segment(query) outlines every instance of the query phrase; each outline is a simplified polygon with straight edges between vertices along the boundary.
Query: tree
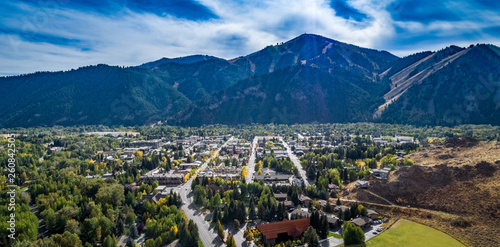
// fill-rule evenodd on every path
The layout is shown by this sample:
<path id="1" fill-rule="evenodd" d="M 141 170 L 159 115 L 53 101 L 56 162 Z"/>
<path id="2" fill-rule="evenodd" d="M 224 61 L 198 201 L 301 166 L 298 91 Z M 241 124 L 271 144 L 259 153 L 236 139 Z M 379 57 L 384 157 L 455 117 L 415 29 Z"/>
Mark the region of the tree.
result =
<path id="1" fill-rule="evenodd" d="M 216 230 L 219 237 L 223 242 L 224 240 L 225 235 L 224 233 L 224 229 L 220 222 L 221 221 L 217 221 L 217 223 L 215 227 L 216 227 Z"/>
<path id="2" fill-rule="evenodd" d="M 352 218 L 351 213 L 351 211 L 350 210 L 346 210 L 342 213 L 344 213 L 344 221 L 348 221 Z"/>
<path id="3" fill-rule="evenodd" d="M 358 213 L 358 208 L 359 204 L 355 202 L 356 203 L 351 204 L 350 210 L 350 214 L 351 218 L 353 218 L 357 217 Z"/>
<path id="4" fill-rule="evenodd" d="M 326 215 L 322 215 L 320 222 L 320 227 L 318 232 L 321 239 L 326 239 L 328 235 L 329 231 L 329 227 L 328 220 Z"/>
<path id="5" fill-rule="evenodd" d="M 135 242 L 132 238 L 128 237 L 126 245 L 128 247 L 135 247 Z"/>
<path id="6" fill-rule="evenodd" d="M 254 221 L 256 218 L 256 214 L 254 200 L 253 196 L 250 200 L 249 207 L 248 217 L 250 221 Z"/>
<path id="7" fill-rule="evenodd" d="M 405 156 L 403 163 L 405 166 L 410 166 L 414 164 L 414 162 L 410 159 L 406 157 Z"/>
<path id="8" fill-rule="evenodd" d="M 364 243 L 365 239 L 365 236 L 363 230 L 351 222 L 347 221 L 345 222 L 344 223 L 344 241 L 345 245 L 349 245 L 358 244 Z"/>
<path id="9" fill-rule="evenodd" d="M 219 193 L 215 193 L 215 194 L 210 200 L 210 205 L 209 205 L 211 210 L 214 210 L 215 208 L 219 208 L 221 203 L 221 197 Z"/>
<path id="10" fill-rule="evenodd" d="M 316 210 L 311 214 L 310 219 L 310 223 L 313 228 L 317 230 L 320 228 L 320 216 L 318 211 Z"/>
<path id="11" fill-rule="evenodd" d="M 239 230 L 240 222 L 236 219 L 235 218 L 233 225 L 234 223 L 234 226 L 235 230 Z"/>
<path id="12" fill-rule="evenodd" d="M 65 233 L 61 235 L 60 234 L 56 234 L 51 236 L 54 240 L 54 242 L 58 243 L 59 246 L 76 247 L 78 247 L 82 245 L 82 243 L 80 239 L 77 234 L 67 232 L 63 232 Z"/>
<path id="13" fill-rule="evenodd" d="M 83 242 L 91 243 L 89 244 L 95 245 L 97 241 L 97 228 L 98 222 L 97 218 L 93 218 L 89 219 L 85 219 L 81 226 L 80 233 L 81 231 L 80 236 Z"/>
<path id="14" fill-rule="evenodd" d="M 117 245 L 117 240 L 114 235 L 108 235 L 104 240 L 102 246 L 103 247 L 116 247 Z"/>
<path id="15" fill-rule="evenodd" d="M 124 189 L 123 185 L 117 184 L 112 184 L 107 186 L 101 187 L 96 195 L 96 201 L 105 205 L 106 203 L 111 205 L 115 208 L 120 205 L 124 200 Z"/>
<path id="16" fill-rule="evenodd" d="M 197 206 L 201 206 L 207 195 L 205 189 L 199 185 L 198 184 L 195 188 L 194 193 L 193 191 L 194 197 L 194 201 Z"/>
<path id="17" fill-rule="evenodd" d="M 315 229 L 311 226 L 306 230 L 305 234 L 304 232 L 303 243 L 307 244 L 308 247 L 320 247 L 321 245 L 320 246 L 319 238 Z"/>
<path id="18" fill-rule="evenodd" d="M 220 218 L 219 216 L 220 212 L 219 214 L 219 210 L 220 209 L 216 208 L 212 211 L 212 222 L 215 222 L 219 220 Z"/>
<path id="19" fill-rule="evenodd" d="M 229 232 L 226 240 L 226 246 L 229 247 L 237 247 L 235 241 L 235 240 L 232 234 L 230 233 Z"/>
<path id="20" fill-rule="evenodd" d="M 131 225 L 130 228 L 129 237 L 133 238 L 131 239 L 135 239 L 139 236 L 137 228 L 135 225 Z"/>
<path id="21" fill-rule="evenodd" d="M 336 205 L 340 206 L 341 205 L 340 198 L 337 198 L 337 200 Z"/>

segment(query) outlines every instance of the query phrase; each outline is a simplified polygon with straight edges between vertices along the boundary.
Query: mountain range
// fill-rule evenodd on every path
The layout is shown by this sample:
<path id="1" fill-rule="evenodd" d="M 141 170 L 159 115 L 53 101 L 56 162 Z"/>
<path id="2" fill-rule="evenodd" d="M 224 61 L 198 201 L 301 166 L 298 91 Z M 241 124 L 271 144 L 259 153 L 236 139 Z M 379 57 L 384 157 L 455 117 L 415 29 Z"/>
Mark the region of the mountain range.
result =
<path id="1" fill-rule="evenodd" d="M 132 67 L 123 67 L 103 65 L 89 66 L 62 72 L 38 72 L 31 74 L 0 78 L 0 127 L 16 127 L 101 124 L 106 125 L 137 125 L 159 123 L 174 125 L 198 126 L 205 124 L 295 123 L 356 122 L 379 122 L 421 125 L 500 124 L 500 48 L 493 45 L 482 44 L 472 45 L 466 48 L 451 46 L 435 52 L 427 51 L 400 58 L 388 52 L 359 47 L 312 34 L 303 34 L 287 42 L 269 46 L 255 53 L 229 60 L 203 55 L 196 55 L 172 59 L 166 58 Z"/>

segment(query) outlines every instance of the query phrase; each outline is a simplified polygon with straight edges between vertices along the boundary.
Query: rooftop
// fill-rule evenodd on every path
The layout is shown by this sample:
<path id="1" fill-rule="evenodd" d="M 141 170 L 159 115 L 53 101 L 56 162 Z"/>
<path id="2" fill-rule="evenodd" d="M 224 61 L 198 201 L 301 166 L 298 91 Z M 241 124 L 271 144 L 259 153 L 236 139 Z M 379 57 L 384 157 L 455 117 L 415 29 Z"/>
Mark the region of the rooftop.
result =
<path id="1" fill-rule="evenodd" d="M 303 218 L 305 219 L 289 220 L 285 220 L 278 222 L 257 225 L 256 227 L 262 234 L 266 239 L 273 239 L 278 238 L 278 234 L 285 233 L 294 238 L 298 237 L 304 233 L 310 225 L 310 218 Z"/>

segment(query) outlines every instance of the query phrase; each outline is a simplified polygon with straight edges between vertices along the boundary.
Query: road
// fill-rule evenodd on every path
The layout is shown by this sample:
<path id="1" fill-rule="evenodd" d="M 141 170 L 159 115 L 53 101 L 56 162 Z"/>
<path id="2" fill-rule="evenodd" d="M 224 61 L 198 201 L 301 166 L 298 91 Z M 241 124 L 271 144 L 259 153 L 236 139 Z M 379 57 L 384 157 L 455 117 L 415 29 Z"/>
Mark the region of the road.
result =
<path id="1" fill-rule="evenodd" d="M 303 169 L 297 156 L 294 154 L 293 153 L 291 149 L 286 142 L 285 143 L 281 137 L 280 140 L 286 149 L 289 157 L 290 157 L 290 159 L 297 168 L 302 179 L 306 187 L 312 184 L 314 183 L 308 179 L 307 178 L 305 170 Z"/>
<path id="2" fill-rule="evenodd" d="M 253 176 L 255 167 L 256 153 L 256 149 L 258 141 L 258 136 L 254 137 L 252 144 L 252 148 L 249 161 L 247 165 L 247 169 L 248 173 L 246 179 L 246 183 L 249 184 L 253 182 Z"/>
<path id="3" fill-rule="evenodd" d="M 194 174 L 184 185 L 180 186 L 175 189 L 180 195 L 184 203 L 182 207 L 188 218 L 192 220 L 197 224 L 199 231 L 199 235 L 201 240 L 206 247 L 211 246 L 222 246 L 223 244 L 221 240 L 217 236 L 216 232 L 210 229 L 210 225 L 208 222 L 209 219 L 203 215 L 201 210 L 192 202 L 191 187 L 193 180 Z M 204 163 L 199 167 L 195 174 L 197 175 L 201 169 L 206 168 L 211 158 L 215 158 L 216 156 L 224 146 L 228 143 L 226 142 Z M 232 136 L 228 141 L 233 139 Z M 241 244 L 237 246 L 241 246 Z"/>

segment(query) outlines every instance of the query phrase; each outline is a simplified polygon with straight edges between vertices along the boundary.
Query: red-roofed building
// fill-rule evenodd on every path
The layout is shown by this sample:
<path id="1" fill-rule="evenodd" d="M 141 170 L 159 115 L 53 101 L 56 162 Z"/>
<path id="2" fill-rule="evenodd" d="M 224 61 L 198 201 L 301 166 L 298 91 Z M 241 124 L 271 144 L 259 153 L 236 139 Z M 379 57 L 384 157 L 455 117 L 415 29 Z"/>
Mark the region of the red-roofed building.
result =
<path id="1" fill-rule="evenodd" d="M 289 240 L 295 240 L 299 238 L 307 229 L 310 225 L 310 218 L 305 218 L 304 219 L 290 220 L 285 220 L 278 222 L 257 225 L 256 228 L 262 233 L 263 239 L 263 243 L 271 245 Z"/>

